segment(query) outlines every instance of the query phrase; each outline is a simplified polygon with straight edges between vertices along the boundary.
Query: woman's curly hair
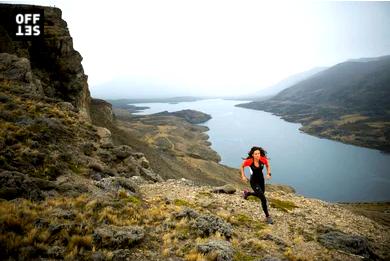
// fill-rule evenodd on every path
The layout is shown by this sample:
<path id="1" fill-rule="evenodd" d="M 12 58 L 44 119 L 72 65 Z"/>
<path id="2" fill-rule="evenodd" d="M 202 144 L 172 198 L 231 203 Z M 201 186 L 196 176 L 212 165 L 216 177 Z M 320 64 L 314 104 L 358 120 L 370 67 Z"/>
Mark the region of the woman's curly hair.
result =
<path id="1" fill-rule="evenodd" d="M 262 157 L 266 157 L 267 152 L 261 147 L 253 146 L 248 153 L 248 157 L 247 155 L 246 159 L 253 158 L 253 153 L 257 150 L 261 151 L 260 152 L 260 154 Z M 244 157 L 243 159 L 245 159 Z"/>

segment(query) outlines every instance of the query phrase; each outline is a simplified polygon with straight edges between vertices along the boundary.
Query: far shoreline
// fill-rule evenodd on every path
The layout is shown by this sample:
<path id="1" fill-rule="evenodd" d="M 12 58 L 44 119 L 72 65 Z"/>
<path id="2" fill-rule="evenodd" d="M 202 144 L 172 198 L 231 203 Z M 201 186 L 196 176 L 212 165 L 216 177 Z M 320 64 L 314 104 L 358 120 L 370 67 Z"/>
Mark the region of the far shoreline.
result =
<path id="1" fill-rule="evenodd" d="M 327 202 L 335 204 L 350 205 L 356 204 L 367 205 L 385 204 L 390 204 L 390 201 L 351 201 L 350 202 L 346 201 L 331 201 L 311 196 L 309 196 L 301 195 L 305 197 L 318 199 Z M 299 129 L 299 130 L 306 134 L 322 139 L 328 139 L 333 141 L 340 142 L 344 144 L 371 149 L 383 153 L 382 151 L 372 148 L 365 147 L 340 141 L 339 140 L 335 140 L 309 133 L 306 132 L 300 128 Z M 281 116 L 274 113 L 272 112 L 266 111 L 264 112 L 270 113 L 274 115 L 279 117 L 287 122 L 298 123 L 300 122 L 294 122 L 287 120 Z M 129 111 L 133 116 L 139 116 L 141 115 L 133 114 L 139 112 L 145 109 L 147 109 L 150 107 L 137 107 L 140 108 L 145 108 L 143 109 L 135 112 Z M 217 152 L 211 147 L 211 143 L 208 139 L 209 143 L 207 146 L 212 150 L 221 158 L 221 155 Z M 239 100 L 234 98 L 230 99 L 220 98 L 220 99 L 227 100 Z M 219 160 L 218 164 L 221 165 L 231 168 L 230 166 L 223 164 L 222 165 Z M 153 113 L 149 115 L 153 115 L 157 116 L 161 113 Z M 161 103 L 165 103 L 169 104 L 172 102 L 167 101 Z M 280 185 L 285 185 L 291 187 L 295 190 L 292 186 L 284 184 L 279 184 Z M 186 102 L 184 101 L 180 101 L 179 102 L 175 102 L 175 103 Z M 252 108 L 241 107 L 246 109 L 250 109 Z M 193 124 L 198 125 L 198 123 L 190 123 Z M 238 103 L 237 105 L 234 106 L 240 107 Z M 127 106 L 134 106 L 132 105 L 128 105 L 127 103 Z M 174 115 L 172 111 L 170 114 Z M 238 167 L 236 171 L 239 171 Z M 163 116 L 164 114 L 160 115 Z M 255 110 L 257 109 L 252 109 Z"/>
<path id="2" fill-rule="evenodd" d="M 294 123 L 298 123 L 302 125 L 299 130 L 306 134 L 319 138 L 322 138 L 338 142 L 345 144 L 379 151 L 381 153 L 388 155 L 390 154 L 390 148 L 385 146 L 375 145 L 362 141 L 357 140 L 359 139 L 350 140 L 346 140 L 346 137 L 342 136 L 322 135 L 317 130 L 323 131 L 323 129 L 319 128 L 322 125 L 312 125 L 312 121 L 303 120 L 306 118 L 301 118 L 293 114 L 282 113 L 278 113 L 271 109 L 267 110 L 253 107 L 251 105 L 258 101 L 249 101 L 251 102 L 237 104 L 236 107 L 267 112 L 279 117 L 283 120 L 287 122 Z M 324 122 L 325 125 L 328 122 Z"/>

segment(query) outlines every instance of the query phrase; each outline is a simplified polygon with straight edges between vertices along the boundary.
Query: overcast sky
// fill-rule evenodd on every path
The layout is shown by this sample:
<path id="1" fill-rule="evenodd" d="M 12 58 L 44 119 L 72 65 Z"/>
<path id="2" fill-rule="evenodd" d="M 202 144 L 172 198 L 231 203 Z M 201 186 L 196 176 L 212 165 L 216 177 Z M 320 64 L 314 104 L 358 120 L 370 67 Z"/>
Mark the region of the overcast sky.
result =
<path id="1" fill-rule="evenodd" d="M 77 1 L 73 0 L 59 1 L 40 1 L 12 1 L 20 3 L 40 4 L 54 6 L 61 8 L 74 42 L 74 48 L 80 52 L 83 57 L 83 67 L 88 77 L 90 89 L 93 96 L 104 96 L 101 92 L 104 87 L 106 98 L 149 96 L 158 93 L 169 95 L 234 95 L 251 93 L 272 85 L 293 74 L 321 66 L 329 66 L 354 58 L 383 56 L 390 54 L 390 2 L 253 1 L 221 1 L 203 0 L 189 1 L 182 0 L 172 1 Z"/>

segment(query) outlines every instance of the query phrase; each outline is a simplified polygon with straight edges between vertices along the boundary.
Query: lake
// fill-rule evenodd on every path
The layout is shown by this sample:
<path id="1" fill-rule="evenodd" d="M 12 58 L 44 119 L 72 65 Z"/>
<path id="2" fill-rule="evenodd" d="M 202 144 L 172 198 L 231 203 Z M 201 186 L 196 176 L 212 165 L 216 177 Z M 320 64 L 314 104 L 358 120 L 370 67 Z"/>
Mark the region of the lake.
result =
<path id="1" fill-rule="evenodd" d="M 174 104 L 166 103 L 138 103 L 133 105 L 151 107 L 136 114 L 151 114 L 166 110 L 170 112 L 186 109 L 197 110 L 211 115 L 212 119 L 202 124 L 210 129 L 207 133 L 210 137 L 211 147 L 222 157 L 220 163 L 237 169 L 251 147 L 255 145 L 265 148 L 270 159 L 272 178 L 269 183 L 287 184 L 295 188 L 298 194 L 309 197 L 317 198 L 333 202 L 357 202 L 390 201 L 390 154 L 379 153 L 381 151 L 356 146 L 308 135 L 300 131 L 301 124 L 286 122 L 279 117 L 267 112 L 248 109 L 233 106 L 246 101 L 237 101 L 217 99 L 211 99 L 192 102 L 182 102 Z"/>

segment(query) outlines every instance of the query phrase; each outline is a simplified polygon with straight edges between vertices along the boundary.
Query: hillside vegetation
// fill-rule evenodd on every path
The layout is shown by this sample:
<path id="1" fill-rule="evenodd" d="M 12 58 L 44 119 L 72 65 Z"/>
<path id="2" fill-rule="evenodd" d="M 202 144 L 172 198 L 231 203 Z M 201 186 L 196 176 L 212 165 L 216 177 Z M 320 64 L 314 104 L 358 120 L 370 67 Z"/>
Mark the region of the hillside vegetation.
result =
<path id="1" fill-rule="evenodd" d="M 339 64 L 321 72 L 282 91 L 272 98 L 267 100 L 237 105 L 242 107 L 267 111 L 280 116 L 287 121 L 302 123 L 302 131 L 310 134 L 360 146 L 378 149 L 386 152 L 390 151 L 390 105 L 388 97 L 390 96 L 390 55 L 378 58 L 360 61 L 351 61 Z"/>

